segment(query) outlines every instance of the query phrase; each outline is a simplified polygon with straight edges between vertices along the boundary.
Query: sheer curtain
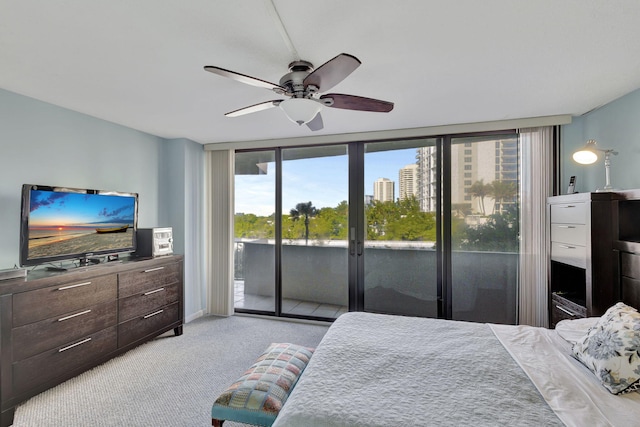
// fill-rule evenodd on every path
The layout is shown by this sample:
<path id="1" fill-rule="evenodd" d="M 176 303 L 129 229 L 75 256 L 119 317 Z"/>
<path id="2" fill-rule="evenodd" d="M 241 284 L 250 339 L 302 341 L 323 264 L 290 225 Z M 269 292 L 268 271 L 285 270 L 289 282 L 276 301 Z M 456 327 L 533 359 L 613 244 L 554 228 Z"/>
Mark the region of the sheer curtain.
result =
<path id="1" fill-rule="evenodd" d="M 234 170 L 234 150 L 208 151 L 206 158 L 206 181 L 207 189 L 206 193 L 208 231 L 205 237 L 207 290 L 207 309 L 209 314 L 228 316 L 234 313 L 234 292 L 233 280 L 234 276 L 233 255 Z"/>
<path id="2" fill-rule="evenodd" d="M 548 327 L 548 288 L 547 283 L 548 255 L 548 235 L 546 215 L 547 210 L 546 205 L 547 197 L 552 196 L 553 127 L 539 127 L 541 128 L 520 129 L 521 163 L 522 163 L 520 184 L 521 204 L 520 227 L 520 259 L 519 280 L 520 284 L 519 301 L 519 324 Z"/>

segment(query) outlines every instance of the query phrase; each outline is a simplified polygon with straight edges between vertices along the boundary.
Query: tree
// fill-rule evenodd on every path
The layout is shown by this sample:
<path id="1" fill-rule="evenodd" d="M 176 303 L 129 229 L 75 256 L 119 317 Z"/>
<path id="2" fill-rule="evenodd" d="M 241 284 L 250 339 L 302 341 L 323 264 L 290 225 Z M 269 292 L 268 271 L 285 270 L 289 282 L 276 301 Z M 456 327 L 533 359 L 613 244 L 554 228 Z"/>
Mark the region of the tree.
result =
<path id="1" fill-rule="evenodd" d="M 519 213 L 516 205 L 507 205 L 503 212 L 490 215 L 487 222 L 476 227 L 464 226 L 453 238 L 456 246 L 463 250 L 495 251 L 506 252 L 517 252 L 519 243 Z"/>
<path id="2" fill-rule="evenodd" d="M 298 203 L 295 208 L 290 210 L 290 216 L 292 221 L 296 221 L 303 217 L 304 217 L 305 231 L 305 244 L 309 245 L 308 244 L 309 232 L 309 219 L 316 216 L 318 214 L 318 210 L 313 206 L 311 201 L 305 203 Z"/>
<path id="3" fill-rule="evenodd" d="M 491 194 L 495 202 L 493 207 L 493 211 L 495 214 L 496 205 L 500 204 L 501 207 L 505 201 L 513 201 L 517 194 L 517 188 L 515 182 L 511 181 L 501 181 L 497 180 L 492 182 L 491 187 Z M 500 212 L 503 209 L 499 209 Z"/>
<path id="4" fill-rule="evenodd" d="M 480 199 L 480 206 L 481 214 L 485 216 L 484 198 L 490 194 L 491 194 L 491 184 L 485 184 L 482 178 L 481 180 L 477 181 L 469 187 L 469 192 L 472 196 Z"/>

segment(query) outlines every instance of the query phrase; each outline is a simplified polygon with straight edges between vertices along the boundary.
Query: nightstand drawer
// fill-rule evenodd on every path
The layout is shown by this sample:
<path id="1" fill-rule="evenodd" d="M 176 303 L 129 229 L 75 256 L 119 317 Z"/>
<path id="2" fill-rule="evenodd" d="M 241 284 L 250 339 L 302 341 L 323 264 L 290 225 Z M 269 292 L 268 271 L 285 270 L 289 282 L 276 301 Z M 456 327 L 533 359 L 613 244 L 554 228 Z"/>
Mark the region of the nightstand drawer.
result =
<path id="1" fill-rule="evenodd" d="M 582 224 L 555 224 L 551 224 L 551 241 L 564 243 L 582 246 L 586 246 L 587 234 L 586 226 Z"/>
<path id="2" fill-rule="evenodd" d="M 117 299 L 117 275 L 110 275 L 95 277 L 85 281 L 71 282 L 61 285 L 15 294 L 13 298 L 13 326 L 15 327 L 61 315 L 104 302 Z"/>
<path id="3" fill-rule="evenodd" d="M 582 268 L 586 268 L 586 247 L 578 245 L 568 244 L 557 242 L 551 242 L 551 260 Z"/>
<path id="4" fill-rule="evenodd" d="M 551 322 L 550 328 L 555 328 L 555 326 L 559 321 L 567 319 L 577 319 L 586 317 L 586 307 L 564 298 L 552 293 Z"/>
<path id="5" fill-rule="evenodd" d="M 570 224 L 587 224 L 587 204 L 583 202 L 577 202 L 575 203 L 553 204 L 551 206 L 551 223 Z"/>

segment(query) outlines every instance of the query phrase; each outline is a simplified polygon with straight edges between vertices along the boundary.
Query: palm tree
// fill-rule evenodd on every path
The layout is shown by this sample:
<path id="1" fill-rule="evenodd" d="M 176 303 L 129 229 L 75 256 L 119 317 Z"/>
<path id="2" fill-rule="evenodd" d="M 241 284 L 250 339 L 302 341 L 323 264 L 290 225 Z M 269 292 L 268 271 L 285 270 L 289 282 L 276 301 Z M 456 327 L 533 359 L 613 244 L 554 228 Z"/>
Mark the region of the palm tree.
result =
<path id="1" fill-rule="evenodd" d="M 480 199 L 480 207 L 482 215 L 486 215 L 485 214 L 484 198 L 491 193 L 491 184 L 485 184 L 482 178 L 481 180 L 477 181 L 469 187 L 469 192 L 472 196 Z"/>
<path id="2" fill-rule="evenodd" d="M 495 180 L 491 185 L 491 194 L 495 201 L 493 209 L 495 213 L 496 204 L 497 206 L 500 202 L 500 209 L 505 200 L 512 201 L 517 194 L 517 189 L 514 181 L 503 181 Z"/>
<path id="3" fill-rule="evenodd" d="M 295 208 L 290 210 L 290 216 L 293 221 L 299 220 L 304 215 L 305 231 L 305 244 L 308 245 L 309 229 L 309 218 L 314 217 L 318 214 L 318 210 L 313 206 L 311 200 L 307 203 L 298 203 Z"/>

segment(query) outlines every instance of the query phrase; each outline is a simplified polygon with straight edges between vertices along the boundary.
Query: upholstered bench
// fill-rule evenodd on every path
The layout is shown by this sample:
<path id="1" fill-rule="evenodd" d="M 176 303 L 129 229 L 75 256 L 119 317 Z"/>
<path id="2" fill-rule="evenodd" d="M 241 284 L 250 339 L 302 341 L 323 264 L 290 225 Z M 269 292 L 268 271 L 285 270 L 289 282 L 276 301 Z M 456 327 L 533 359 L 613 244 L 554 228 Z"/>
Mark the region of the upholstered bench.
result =
<path id="1" fill-rule="evenodd" d="M 247 371 L 216 399 L 212 408 L 212 426 L 221 427 L 225 420 L 267 427 L 271 426 L 312 356 L 314 349 L 288 343 L 272 343 Z"/>

